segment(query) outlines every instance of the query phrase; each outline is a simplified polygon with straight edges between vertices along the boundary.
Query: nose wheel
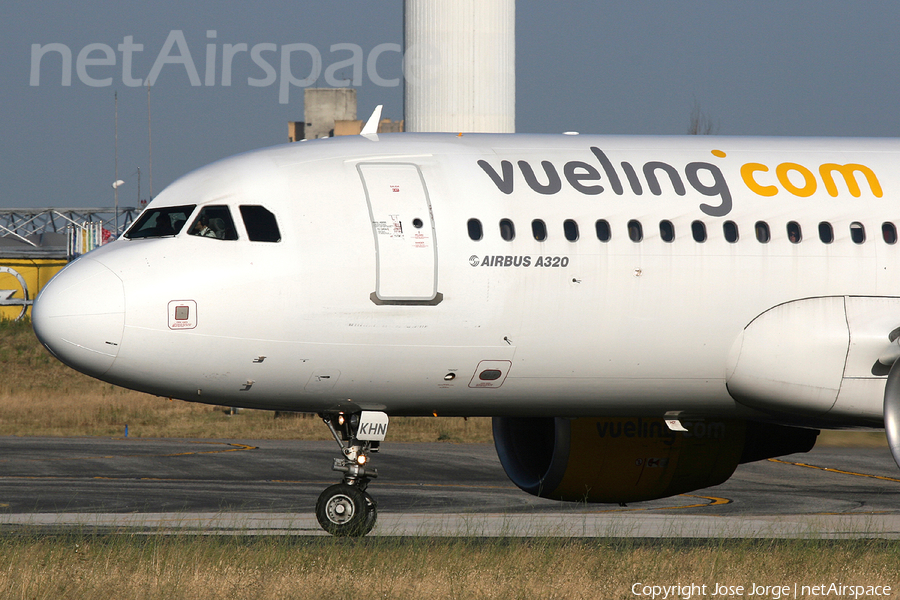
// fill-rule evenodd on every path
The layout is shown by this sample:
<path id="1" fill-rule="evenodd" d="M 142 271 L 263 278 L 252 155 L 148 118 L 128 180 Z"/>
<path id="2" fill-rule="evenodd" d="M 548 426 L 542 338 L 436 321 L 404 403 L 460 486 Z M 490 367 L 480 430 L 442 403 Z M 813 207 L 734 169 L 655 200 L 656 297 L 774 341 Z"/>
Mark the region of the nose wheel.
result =
<path id="1" fill-rule="evenodd" d="M 381 412 L 365 411 L 360 413 L 347 414 L 343 413 L 322 415 L 323 420 L 340 446 L 342 457 L 334 459 L 333 470 L 345 473 L 342 482 L 326 488 L 319 497 L 316 504 L 316 517 L 321 527 L 331 535 L 360 537 L 369 533 L 377 521 L 377 503 L 366 491 L 370 479 L 377 477 L 377 470 L 367 466 L 369 462 L 369 454 L 377 451 L 386 434 L 388 419 L 387 415 Z"/>
<path id="2" fill-rule="evenodd" d="M 330 486 L 323 491 L 316 504 L 316 517 L 321 527 L 327 532 L 335 536 L 343 536 L 360 537 L 369 533 L 374 526 L 377 518 L 377 508 L 374 499 L 367 493 L 359 489 L 357 485 L 352 485 L 341 483 Z"/>

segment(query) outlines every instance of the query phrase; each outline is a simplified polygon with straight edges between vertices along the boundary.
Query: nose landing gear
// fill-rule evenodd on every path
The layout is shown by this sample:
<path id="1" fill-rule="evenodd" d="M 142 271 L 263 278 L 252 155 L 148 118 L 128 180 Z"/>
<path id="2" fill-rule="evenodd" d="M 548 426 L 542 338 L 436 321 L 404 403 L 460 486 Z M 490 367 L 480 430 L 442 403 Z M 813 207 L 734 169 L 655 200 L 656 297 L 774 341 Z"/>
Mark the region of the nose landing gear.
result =
<path id="1" fill-rule="evenodd" d="M 342 457 L 334 459 L 333 470 L 345 473 L 342 482 L 326 488 L 319 497 L 316 504 L 316 518 L 325 531 L 336 536 L 364 536 L 372 530 L 377 518 L 377 503 L 366 491 L 370 479 L 377 477 L 377 470 L 367 466 L 370 453 L 377 452 L 386 434 L 388 418 L 385 413 L 370 411 L 350 414 L 342 413 L 321 415 L 341 449 Z"/>

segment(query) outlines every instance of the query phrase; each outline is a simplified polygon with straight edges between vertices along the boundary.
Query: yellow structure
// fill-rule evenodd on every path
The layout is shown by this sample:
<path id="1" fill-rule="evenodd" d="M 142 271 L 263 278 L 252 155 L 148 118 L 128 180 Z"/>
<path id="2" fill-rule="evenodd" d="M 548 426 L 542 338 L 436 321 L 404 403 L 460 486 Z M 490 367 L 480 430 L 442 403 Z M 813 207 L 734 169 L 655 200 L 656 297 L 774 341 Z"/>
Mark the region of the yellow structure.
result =
<path id="1" fill-rule="evenodd" d="M 30 316 L 31 303 L 45 284 L 68 263 L 65 258 L 0 258 L 0 319 L 16 320 L 26 315 Z"/>

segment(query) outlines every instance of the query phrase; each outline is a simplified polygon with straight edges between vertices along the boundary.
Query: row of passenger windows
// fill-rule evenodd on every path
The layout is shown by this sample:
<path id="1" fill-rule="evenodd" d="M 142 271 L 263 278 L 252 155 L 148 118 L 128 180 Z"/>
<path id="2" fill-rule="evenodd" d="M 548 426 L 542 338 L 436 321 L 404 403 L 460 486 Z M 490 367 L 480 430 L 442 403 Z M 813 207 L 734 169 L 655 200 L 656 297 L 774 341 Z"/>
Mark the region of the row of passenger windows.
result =
<path id="1" fill-rule="evenodd" d="M 126 239 L 135 239 L 174 236 L 181 232 L 197 205 L 186 205 L 145 210 L 137 221 L 125 234 Z M 229 207 L 225 205 L 212 205 L 201 208 L 188 231 L 188 235 L 221 240 L 238 240 L 238 233 Z M 281 240 L 280 231 L 274 214 L 264 207 L 257 205 L 240 205 L 239 209 L 248 237 L 251 241 L 266 242 L 277 242 Z"/>
<path id="2" fill-rule="evenodd" d="M 768 243 L 772 238 L 770 226 L 766 221 L 757 221 L 753 228 L 753 235 L 759 243 Z M 601 219 L 595 222 L 594 227 L 597 239 L 602 242 L 609 242 L 613 237 L 613 231 L 608 221 Z M 862 244 L 867 241 L 866 227 L 861 222 L 852 222 L 849 227 L 850 238 L 854 244 Z M 517 235 L 515 223 L 509 219 L 501 219 L 498 224 L 500 236 L 505 241 L 513 241 Z M 693 240 L 700 243 L 706 242 L 708 238 L 707 225 L 704 221 L 696 220 L 691 223 L 690 229 Z M 736 243 L 742 238 L 738 226 L 734 221 L 725 221 L 722 225 L 724 239 L 730 243 Z M 817 236 L 822 243 L 829 244 L 835 240 L 834 228 L 830 222 L 824 221 L 817 225 Z M 644 238 L 644 226 L 639 220 L 630 220 L 627 224 L 627 237 L 634 242 L 641 242 Z M 804 240 L 804 232 L 799 222 L 791 221 L 786 224 L 787 239 L 792 243 L 797 244 Z M 676 238 L 675 224 L 668 220 L 661 220 L 659 224 L 659 236 L 665 242 L 672 243 Z M 531 222 L 531 233 L 534 239 L 542 242 L 549 239 L 547 225 L 543 220 L 536 219 Z M 563 235 L 569 242 L 575 242 L 580 238 L 579 225 L 575 220 L 568 219 L 563 222 Z M 881 226 L 881 236 L 886 244 L 895 244 L 898 239 L 897 227 L 891 222 L 884 222 Z M 468 235 L 474 241 L 480 241 L 484 235 L 483 227 L 481 221 L 473 218 L 468 221 Z"/>

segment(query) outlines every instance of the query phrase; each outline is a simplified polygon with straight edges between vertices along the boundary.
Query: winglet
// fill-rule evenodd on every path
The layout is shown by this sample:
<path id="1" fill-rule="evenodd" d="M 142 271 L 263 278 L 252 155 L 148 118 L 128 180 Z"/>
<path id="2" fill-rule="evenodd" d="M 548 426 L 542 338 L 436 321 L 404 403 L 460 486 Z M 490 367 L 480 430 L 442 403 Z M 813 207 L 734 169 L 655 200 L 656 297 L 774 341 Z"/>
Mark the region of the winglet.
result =
<path id="1" fill-rule="evenodd" d="M 376 107 L 363 128 L 360 135 L 378 134 L 378 126 L 380 122 L 383 105 L 378 105 Z"/>

